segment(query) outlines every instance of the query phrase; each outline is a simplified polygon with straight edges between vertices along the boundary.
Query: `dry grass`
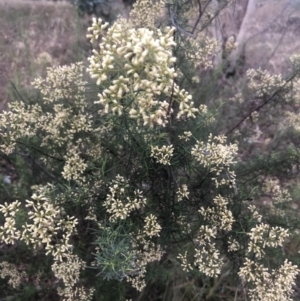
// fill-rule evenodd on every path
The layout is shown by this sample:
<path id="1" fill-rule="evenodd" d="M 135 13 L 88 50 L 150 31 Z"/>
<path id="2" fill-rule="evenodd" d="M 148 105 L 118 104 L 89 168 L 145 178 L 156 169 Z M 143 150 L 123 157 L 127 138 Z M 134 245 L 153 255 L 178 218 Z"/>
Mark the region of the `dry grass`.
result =
<path id="1" fill-rule="evenodd" d="M 251 17 L 251 23 L 247 31 L 247 42 L 245 55 L 246 57 L 246 66 L 253 68 L 263 67 L 274 73 L 281 72 L 285 72 L 288 61 L 288 59 L 292 54 L 300 52 L 300 42 L 299 38 L 300 28 L 300 7 L 293 4 L 297 1 L 289 1 L 283 0 L 271 1 L 259 0 L 255 12 Z"/>
<path id="2" fill-rule="evenodd" d="M 0 102 L 2 109 L 9 99 L 9 88 L 11 81 L 18 87 L 28 88 L 31 82 L 35 77 L 45 74 L 46 67 L 50 66 L 61 65 L 81 60 L 85 57 L 89 47 L 85 37 L 85 33 L 88 23 L 88 19 L 84 20 L 78 18 L 75 9 L 71 4 L 64 2 L 55 2 L 10 0 L 9 2 L 0 2 Z"/>

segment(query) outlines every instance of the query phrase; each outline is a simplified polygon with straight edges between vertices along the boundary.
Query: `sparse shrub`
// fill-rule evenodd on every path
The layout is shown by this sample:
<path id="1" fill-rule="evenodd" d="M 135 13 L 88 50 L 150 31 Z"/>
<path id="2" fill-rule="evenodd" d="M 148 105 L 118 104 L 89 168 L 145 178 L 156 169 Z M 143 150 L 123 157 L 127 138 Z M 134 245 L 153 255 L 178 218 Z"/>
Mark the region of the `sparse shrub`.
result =
<path id="1" fill-rule="evenodd" d="M 268 156 L 245 162 L 239 149 L 249 143 L 249 129 L 245 128 L 240 144 L 232 133 L 246 120 L 259 119 L 258 112 L 270 107 L 268 118 L 276 115 L 276 106 L 285 106 L 289 93 L 297 92 L 290 84 L 300 74 L 294 59 L 293 75 L 285 79 L 260 70 L 249 71 L 245 89 L 232 96 L 232 102 L 245 96 L 255 99 L 255 109 L 249 110 L 248 102 L 243 109 L 244 114 L 234 127 L 227 126 L 222 111 L 209 109 L 219 99 L 194 99 L 199 93 L 197 84 L 206 74 L 216 76 L 212 61 L 218 50 L 218 42 L 196 30 L 192 33 L 187 31 L 186 16 L 191 9 L 187 1 L 157 2 L 153 5 L 145 0 L 136 3 L 128 20 L 120 18 L 111 26 L 94 18 L 88 36 L 92 43 L 100 41 L 89 58 L 88 73 L 95 82 L 88 84 L 84 79 L 83 63 L 48 69 L 47 77 L 36 79 L 33 84 L 41 93 L 37 103 L 30 103 L 20 100 L 9 103 L 10 111 L 1 113 L 1 152 L 12 157 L 29 158 L 33 165 L 28 197 L 4 203 L 0 207 L 4 219 L 0 228 L 0 240 L 7 245 L 20 244 L 38 256 L 53 260 L 48 265 L 59 286 L 53 285 L 62 300 L 100 300 L 142 297 L 148 286 L 155 285 L 155 271 L 162 267 L 167 270 L 166 263 L 169 259 L 175 267 L 181 265 L 181 276 L 197 279 L 202 292 L 182 293 L 183 298 L 206 300 L 223 292 L 227 284 L 235 287 L 235 301 L 239 292 L 243 293 L 240 284 L 245 285 L 251 300 L 291 300 L 298 267 L 287 259 L 283 251 L 285 241 L 298 226 L 285 215 L 292 200 L 288 190 L 280 186 L 276 174 L 265 168 Z M 267 212 L 249 201 L 267 193 L 272 201 Z M 287 169 L 299 158 L 297 151 L 292 149 L 287 157 Z M 102 288 L 106 282 L 121 283 L 118 290 L 107 292 Z M 10 274 L 4 269 L 0 275 L 15 275 L 18 271 L 8 262 L 1 265 L 12 270 Z M 157 21 L 167 6 L 170 22 Z M 165 287 L 169 279 L 175 279 L 173 274 L 160 279 Z M 275 152 L 270 165 L 274 165 L 281 153 Z M 292 114 L 287 114 L 286 118 L 292 121 Z M 221 124 L 224 128 L 222 133 L 218 132 Z M 233 277 L 229 281 L 224 275 Z M 214 285 L 211 279 L 217 279 Z"/>

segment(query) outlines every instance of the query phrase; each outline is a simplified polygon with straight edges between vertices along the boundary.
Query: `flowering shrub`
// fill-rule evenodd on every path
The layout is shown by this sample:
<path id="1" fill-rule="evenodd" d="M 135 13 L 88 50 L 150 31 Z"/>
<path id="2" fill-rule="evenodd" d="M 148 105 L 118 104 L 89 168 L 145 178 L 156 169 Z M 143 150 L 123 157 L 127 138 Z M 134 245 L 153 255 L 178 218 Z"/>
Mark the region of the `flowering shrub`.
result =
<path id="1" fill-rule="evenodd" d="M 59 285 L 56 289 L 62 300 L 100 300 L 101 286 L 98 281 L 127 281 L 139 292 L 145 289 L 150 268 L 164 261 L 172 252 L 176 253 L 174 260 L 180 265 L 183 273 L 198 273 L 204 277 L 222 278 L 223 273 L 239 275 L 241 284 L 249 284 L 248 292 L 251 300 L 291 300 L 292 286 L 299 271 L 298 267 L 287 260 L 277 269 L 268 255 L 281 249 L 289 235 L 288 229 L 283 226 L 272 226 L 255 205 L 249 205 L 245 200 L 246 186 L 242 179 L 236 177 L 235 169 L 240 159 L 238 144 L 229 138 L 214 131 L 214 120 L 206 105 L 192 101 L 193 85 L 187 90 L 185 68 L 178 62 L 177 57 L 186 57 L 195 65 L 193 79 L 202 71 L 213 68 L 212 60 L 217 42 L 202 36 L 184 35 L 181 27 L 163 24 L 158 28 L 155 21 L 163 12 L 163 2 L 159 0 L 153 8 L 148 0 L 143 0 L 134 5 L 131 17 L 127 20 L 120 18 L 111 26 L 100 19 L 94 19 L 88 35 L 92 43 L 102 39 L 89 58 L 88 72 L 94 83 L 88 84 L 84 79 L 83 63 L 49 69 L 45 79 L 36 79 L 33 84 L 40 92 L 42 98 L 35 103 L 16 101 L 9 104 L 10 111 L 1 113 L 1 151 L 7 155 L 31 159 L 39 170 L 33 185 L 28 191 L 29 197 L 0 205 L 3 221 L 0 230 L 0 241 L 7 245 L 19 244 L 33 250 L 35 255 L 52 258 L 51 272 Z M 280 76 L 273 77 L 260 70 L 252 70 L 247 73 L 249 80 L 248 88 L 254 97 L 264 99 L 287 84 Z M 279 188 L 276 181 L 265 181 L 262 189 L 272 194 L 274 206 L 292 200 L 287 190 Z M 1 277 L 17 277 L 11 284 L 16 288 L 26 273 L 21 274 L 9 263 L 3 263 Z M 167 3 L 174 23 L 174 7 Z M 141 17 L 149 11 L 146 18 Z"/>

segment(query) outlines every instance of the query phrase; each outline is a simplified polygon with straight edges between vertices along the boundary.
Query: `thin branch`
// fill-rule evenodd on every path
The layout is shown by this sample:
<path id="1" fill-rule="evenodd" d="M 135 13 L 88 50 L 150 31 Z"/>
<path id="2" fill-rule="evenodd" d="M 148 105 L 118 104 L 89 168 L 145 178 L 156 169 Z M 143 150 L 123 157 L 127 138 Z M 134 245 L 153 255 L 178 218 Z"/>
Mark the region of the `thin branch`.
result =
<path id="1" fill-rule="evenodd" d="M 169 11 L 170 15 L 170 18 L 173 25 L 179 32 L 190 37 L 195 37 L 195 35 L 191 33 L 188 32 L 180 27 L 175 19 L 175 12 L 172 10 Z"/>
<path id="2" fill-rule="evenodd" d="M 26 157 L 31 160 L 33 161 L 34 165 L 38 166 L 41 170 L 51 178 L 57 181 L 57 177 L 56 177 L 51 173 L 47 170 L 39 163 L 31 156 L 29 155 L 31 154 L 20 154 L 25 157 Z"/>
<path id="3" fill-rule="evenodd" d="M 293 74 L 289 79 L 287 79 L 286 83 L 275 92 L 266 100 L 261 104 L 257 106 L 254 110 L 250 110 L 250 112 L 246 115 L 233 127 L 228 131 L 227 131 L 225 135 L 229 135 L 231 133 L 237 128 L 248 118 L 252 115 L 252 113 L 256 111 L 257 112 L 260 110 L 271 101 L 272 101 L 273 98 L 280 93 L 285 86 L 297 75 Z"/>
<path id="4" fill-rule="evenodd" d="M 50 158 L 61 162 L 65 162 L 65 160 L 63 159 L 58 158 L 45 153 L 44 151 L 43 153 L 43 151 L 32 146 L 29 146 L 22 142 L 18 141 L 17 142 L 17 143 L 22 145 L 29 149 L 30 148 L 39 153 L 40 153 L 45 156 Z"/>
<path id="5" fill-rule="evenodd" d="M 13 82 L 9 83 L 12 85 L 13 89 L 17 94 L 20 99 L 25 103 L 25 102 L 18 90 Z"/>

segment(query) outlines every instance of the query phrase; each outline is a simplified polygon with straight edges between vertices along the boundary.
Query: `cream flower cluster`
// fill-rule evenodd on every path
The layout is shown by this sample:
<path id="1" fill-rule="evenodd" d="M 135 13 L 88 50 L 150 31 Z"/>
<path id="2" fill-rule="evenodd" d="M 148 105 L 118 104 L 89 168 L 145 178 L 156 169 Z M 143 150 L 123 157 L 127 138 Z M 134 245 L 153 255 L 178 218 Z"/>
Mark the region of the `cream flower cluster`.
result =
<path id="1" fill-rule="evenodd" d="M 281 75 L 271 75 L 265 70 L 259 69 L 257 70 L 253 69 L 249 69 L 247 72 L 247 76 L 249 81 L 248 85 L 250 89 L 254 90 L 256 93 L 257 97 L 263 97 L 264 95 L 268 95 L 271 93 L 275 92 L 276 89 L 283 87 L 286 82 L 283 80 Z"/>
<path id="2" fill-rule="evenodd" d="M 154 243 L 146 239 L 144 235 L 140 233 L 136 238 L 135 243 L 134 241 L 132 245 L 136 252 L 136 257 L 135 264 L 138 268 L 138 274 L 133 277 L 128 276 L 127 281 L 131 283 L 133 287 L 137 289 L 138 291 L 142 291 L 146 285 L 145 279 L 146 269 L 147 265 L 152 262 L 161 260 L 162 256 L 163 256 L 164 252 L 160 246 L 160 245 Z M 140 250 L 141 248 L 142 246 L 142 250 Z"/>
<path id="3" fill-rule="evenodd" d="M 189 262 L 187 252 L 186 250 L 184 254 L 185 255 L 179 254 L 177 257 L 181 263 L 181 266 L 183 270 L 184 271 L 188 272 L 193 270 L 193 268 L 191 264 Z"/>
<path id="4" fill-rule="evenodd" d="M 29 219 L 32 223 L 28 224 L 27 222 L 22 226 L 23 230 L 18 230 L 16 227 L 15 217 L 20 205 L 20 202 L 16 201 L 8 205 L 7 203 L 1 206 L 0 211 L 4 214 L 6 218 L 4 226 L 1 226 L 1 231 L 0 240 L 8 244 L 13 244 L 18 238 L 28 244 L 32 245 L 37 249 L 44 245 L 47 254 L 51 253 L 54 257 L 56 259 L 61 261 L 66 252 L 68 252 L 72 246 L 68 244 L 70 237 L 75 231 L 77 221 L 74 217 L 64 216 L 59 207 L 52 202 L 45 194 L 46 190 L 50 188 L 46 186 L 38 191 L 38 194 L 34 193 L 32 196 L 32 200 L 26 200 L 27 204 L 26 207 L 30 208 L 28 213 Z M 57 238 L 58 234 L 61 234 L 62 238 L 60 239 Z"/>
<path id="5" fill-rule="evenodd" d="M 237 154 L 238 148 L 236 144 L 225 145 L 226 140 L 226 136 L 217 136 L 213 137 L 211 133 L 208 138 L 208 142 L 198 141 L 196 145 L 192 149 L 191 154 L 195 157 L 197 161 L 205 167 L 209 167 L 211 172 L 215 172 L 216 176 L 220 176 L 220 174 L 225 172 L 225 176 L 219 183 L 217 178 L 213 178 L 217 186 L 226 184 L 230 187 L 234 186 L 235 180 L 235 173 L 228 168 L 235 163 L 234 159 Z"/>
<path id="6" fill-rule="evenodd" d="M 49 103 L 58 102 L 59 100 L 68 98 L 71 95 L 74 102 L 82 102 L 82 94 L 85 90 L 85 86 L 86 82 L 83 82 L 82 77 L 82 63 L 78 63 L 76 64 L 72 64 L 69 66 L 49 67 L 47 71 L 47 76 L 45 79 L 39 78 L 35 79 L 32 83 L 33 86 L 40 90 L 43 95 L 43 100 Z"/>
<path id="7" fill-rule="evenodd" d="M 182 184 L 184 185 L 181 185 L 181 188 L 180 186 L 176 193 L 177 197 L 178 202 L 179 201 L 181 201 L 184 199 L 182 198 L 187 198 L 188 200 L 189 196 L 189 192 L 188 187 L 186 184 Z"/>
<path id="8" fill-rule="evenodd" d="M 173 112 L 170 107 L 170 103 L 163 98 L 171 98 L 179 104 L 180 109 L 177 117 L 185 116 L 190 117 L 194 117 L 199 110 L 193 107 L 193 102 L 190 102 L 191 96 L 185 91 L 180 89 L 174 82 L 176 75 L 175 69 L 172 67 L 176 59 L 172 54 L 172 48 L 176 45 L 173 38 L 174 28 L 166 27 L 163 33 L 160 29 L 152 30 L 145 28 L 132 28 L 129 23 L 122 19 L 120 19 L 109 28 L 102 39 L 99 52 L 94 49 L 93 54 L 89 59 L 90 65 L 88 70 L 93 78 L 97 79 L 97 84 L 102 86 L 103 90 L 99 95 L 99 101 L 95 102 L 103 105 L 105 113 L 112 113 L 120 116 L 126 112 L 130 118 L 136 119 L 139 124 L 152 126 L 157 125 L 165 126 L 168 121 L 169 114 Z M 92 33 L 88 37 L 92 35 L 94 40 L 100 33 L 99 29 L 103 28 L 102 21 L 94 19 L 92 27 L 89 29 Z"/>
<path id="9" fill-rule="evenodd" d="M 199 66 L 206 69 L 213 67 L 213 59 L 219 50 L 219 46 L 217 40 L 204 35 L 203 33 L 199 33 L 196 37 L 197 38 L 189 37 L 188 36 L 187 40 L 182 40 L 181 43 L 185 53 L 186 59 L 193 63 L 195 66 Z"/>
<path id="10" fill-rule="evenodd" d="M 157 146 L 151 146 L 151 157 L 154 157 L 157 161 L 157 162 L 162 164 L 165 165 L 171 165 L 170 160 L 172 158 L 174 149 L 172 145 L 167 146 L 165 145 L 160 148 Z"/>
<path id="11" fill-rule="evenodd" d="M 69 250 L 73 248 L 69 243 L 70 238 L 76 231 L 77 220 L 73 217 L 66 216 L 62 216 L 60 208 L 41 192 L 39 195 L 33 193 L 31 201 L 26 200 L 27 204 L 26 207 L 30 208 L 29 214 L 29 219 L 33 222 L 30 224 L 26 223 L 23 226 L 23 230 L 21 239 L 27 244 L 33 244 L 37 249 L 43 245 L 45 246 L 46 254 L 52 254 L 55 259 L 62 261 L 62 259 Z M 57 239 L 58 233 L 61 233 L 62 237 L 61 239 Z M 52 244 L 54 240 L 56 244 Z"/>
<path id="12" fill-rule="evenodd" d="M 59 289 L 58 293 L 64 297 L 63 301 L 84 300 L 92 300 L 93 289 L 87 294 L 84 288 L 75 286 L 79 278 L 79 270 L 85 268 L 85 264 L 75 255 L 71 255 L 70 251 L 74 248 L 69 244 L 70 238 L 76 231 L 77 220 L 64 214 L 59 206 L 54 203 L 46 195 L 53 186 L 49 185 L 45 187 L 31 187 L 37 191 L 32 195 L 31 200 L 26 200 L 28 209 L 29 207 L 28 215 L 30 223 L 26 223 L 22 227 L 22 231 L 17 230 L 15 219 L 20 206 L 20 202 L 16 201 L 10 204 L 1 205 L 0 210 L 5 217 L 5 221 L 4 226 L 1 226 L 0 240 L 8 244 L 13 244 L 16 240 L 20 240 L 34 247 L 36 251 L 42 247 L 46 250 L 46 255 L 51 254 L 55 261 L 52 267 L 55 276 L 63 281 L 65 286 L 63 290 Z M 16 287 L 20 284 L 20 279 L 26 274 L 17 272 L 14 266 L 4 262 L 0 264 L 1 270 L 0 277 L 11 276 L 9 283 Z"/>
<path id="13" fill-rule="evenodd" d="M 267 179 L 264 184 L 263 189 L 264 192 L 270 194 L 271 194 L 273 203 L 276 204 L 284 203 L 288 203 L 292 200 L 290 194 L 287 189 L 283 189 L 280 185 L 279 180 L 275 178 L 271 178 L 273 179 Z"/>
<path id="14" fill-rule="evenodd" d="M 84 261 L 80 259 L 75 255 L 70 254 L 66 254 L 65 260 L 61 262 L 55 261 L 52 266 L 52 270 L 57 278 L 62 280 L 66 286 L 73 286 L 79 279 L 80 274 L 80 270 L 84 269 L 85 265 Z"/>
<path id="15" fill-rule="evenodd" d="M 226 140 L 226 136 L 217 136 L 213 137 L 211 133 L 208 138 L 207 144 L 202 141 L 198 141 L 196 145 L 192 150 L 192 154 L 200 163 L 206 167 L 210 167 L 211 165 L 220 166 L 224 165 L 229 166 L 235 163 L 234 158 L 237 153 L 238 148 L 236 144 L 225 145 Z"/>
<path id="16" fill-rule="evenodd" d="M 57 291 L 59 296 L 63 297 L 62 301 L 92 301 L 93 295 L 95 291 L 95 289 L 91 288 L 92 289 L 87 289 L 82 286 L 70 287 L 58 288 Z"/>
<path id="17" fill-rule="evenodd" d="M 87 165 L 84 161 L 79 155 L 79 150 L 75 147 L 71 148 L 67 155 L 65 156 L 66 160 L 63 170 L 62 174 L 63 176 L 66 180 L 70 180 L 72 179 L 77 180 L 84 179 L 83 174 L 87 166 Z"/>
<path id="18" fill-rule="evenodd" d="M 195 256 L 194 265 L 198 267 L 201 272 L 210 277 L 217 277 L 221 272 L 223 264 L 223 260 L 220 255 L 220 253 L 217 249 L 214 241 L 213 240 L 216 236 L 217 232 L 217 228 L 202 225 L 199 230 L 197 238 L 195 241 L 198 245 L 195 249 Z"/>
<path id="19" fill-rule="evenodd" d="M 257 210 L 256 206 L 254 205 L 249 205 L 248 208 L 250 211 L 252 215 L 252 218 L 256 220 L 260 223 L 262 221 L 262 217 Z"/>
<path id="20" fill-rule="evenodd" d="M 283 127 L 284 128 L 290 127 L 294 129 L 295 131 L 300 132 L 300 121 L 299 112 L 293 112 L 285 111 L 284 114 L 286 118 Z"/>
<path id="21" fill-rule="evenodd" d="M 13 153 L 20 138 L 33 138 L 41 147 L 46 148 L 47 157 L 44 157 L 44 163 L 50 170 L 54 167 L 50 158 L 61 158 L 61 147 L 65 147 L 66 155 L 66 166 L 65 164 L 63 175 L 67 180 L 80 178 L 87 164 L 79 156 L 81 146 L 79 144 L 78 134 L 87 133 L 91 133 L 93 116 L 88 111 L 88 104 L 84 95 L 86 83 L 83 79 L 83 67 L 82 63 L 77 63 L 69 66 L 65 66 L 54 68 L 49 68 L 45 79 L 38 78 L 33 82 L 33 86 L 40 90 L 44 101 L 33 105 L 28 105 L 21 101 L 13 102 L 9 104 L 10 112 L 3 112 L 0 116 L 1 138 L 1 150 L 7 154 Z M 85 140 L 85 148 L 89 147 L 89 141 Z"/>
<path id="22" fill-rule="evenodd" d="M 214 198 L 213 203 L 214 201 L 214 207 L 210 207 L 206 208 L 206 209 L 202 207 L 199 209 L 199 213 L 203 216 L 204 220 L 208 221 L 213 226 L 211 227 L 215 227 L 220 230 L 229 231 L 232 229 L 232 225 L 234 221 L 233 215 L 231 211 L 227 209 L 228 200 L 227 200 L 220 195 L 219 195 Z"/>
<path id="23" fill-rule="evenodd" d="M 26 137 L 30 138 L 36 135 L 35 124 L 40 119 L 42 108 L 37 104 L 26 107 L 23 102 L 12 102 L 8 104 L 10 111 L 8 112 L 4 111 L 4 112 L 0 114 L 1 139 L 1 143 L 0 148 L 5 154 L 11 154 L 15 149 L 17 140 L 22 137 Z"/>
<path id="24" fill-rule="evenodd" d="M 139 1 L 134 4 L 130 13 L 130 20 L 132 23 L 134 27 L 139 27 L 150 28 L 155 29 L 155 21 L 162 15 L 163 9 L 165 5 L 164 1 L 160 0 L 159 0 L 154 3 L 150 0 L 141 0 Z"/>
<path id="25" fill-rule="evenodd" d="M 119 219 L 123 220 L 127 218 L 132 211 L 140 209 L 146 205 L 146 200 L 143 196 L 141 191 L 137 189 L 134 192 L 133 198 L 128 196 L 128 190 L 129 186 L 124 177 L 117 175 L 116 179 L 112 181 L 111 185 L 109 188 L 110 192 L 107 196 L 106 200 L 103 205 L 110 214 L 109 221 L 115 222 Z"/>
<path id="26" fill-rule="evenodd" d="M 20 286 L 22 279 L 23 279 L 28 276 L 27 275 L 25 271 L 19 272 L 14 264 L 9 263 L 6 261 L 4 261 L 0 263 L 0 277 L 2 278 L 9 277 L 8 283 L 14 288 L 18 288 Z"/>
<path id="27" fill-rule="evenodd" d="M 159 234 L 161 230 L 161 226 L 158 224 L 157 219 L 153 214 L 151 214 L 145 218 L 144 235 L 149 236 L 147 237 L 151 238 L 154 236 L 159 236 Z"/>
<path id="28" fill-rule="evenodd" d="M 234 220 L 232 212 L 227 207 L 229 201 L 220 195 L 218 195 L 214 198 L 212 206 L 207 208 L 201 207 L 199 210 L 200 215 L 202 216 L 207 225 L 200 226 L 198 233 L 194 242 L 195 247 L 194 264 L 200 271 L 210 277 L 216 277 L 220 274 L 224 262 L 219 250 L 217 248 L 215 241 L 217 235 L 219 231 L 231 231 Z M 187 254 L 178 256 L 178 258 L 181 262 L 183 270 L 187 271 L 192 270 L 192 265 L 187 262 Z M 239 249 L 239 243 L 235 240 L 229 240 L 229 251 L 235 251 Z"/>
<path id="29" fill-rule="evenodd" d="M 63 301 L 88 301 L 92 300 L 92 297 L 95 290 L 93 289 L 88 291 L 83 287 L 78 284 L 80 280 L 80 271 L 85 269 L 86 265 L 84 261 L 80 259 L 77 255 L 73 255 L 69 253 L 67 253 L 64 261 L 55 261 L 52 265 L 52 270 L 56 278 L 62 280 L 64 284 L 64 288 L 58 288 L 58 294 L 63 297 Z"/>
<path id="30" fill-rule="evenodd" d="M 233 252 L 238 251 L 241 247 L 240 243 L 235 239 L 229 239 L 228 242 L 228 250 L 229 252 Z"/>
<path id="31" fill-rule="evenodd" d="M 228 202 L 225 198 L 218 194 L 213 201 L 213 206 L 207 208 L 201 207 L 199 210 L 200 215 L 202 216 L 205 222 L 210 224 L 200 226 L 199 232 L 194 242 L 195 244 L 195 258 L 194 265 L 197 266 L 200 271 L 207 275 L 211 277 L 215 277 L 220 274 L 223 264 L 223 260 L 217 247 L 214 241 L 219 231 L 231 231 L 234 220 L 232 212 L 227 208 Z M 183 268 L 187 270 L 188 267 L 184 261 L 182 263 Z M 235 250 L 235 249 L 232 243 L 230 250 Z"/>
<path id="32" fill-rule="evenodd" d="M 256 91 L 256 95 L 260 97 L 265 94 L 275 93 L 277 90 L 286 86 L 288 89 L 288 95 L 287 90 L 283 91 L 286 93 L 284 96 L 285 101 L 289 102 L 293 102 L 293 107 L 291 111 L 286 109 L 281 111 L 282 114 L 278 114 L 276 109 L 271 116 L 272 120 L 276 117 L 278 120 L 278 115 L 284 118 L 279 118 L 278 125 L 279 123 L 279 130 L 285 130 L 290 127 L 298 132 L 300 131 L 299 104 L 300 104 L 300 77 L 299 79 L 300 71 L 300 56 L 297 54 L 290 57 L 293 69 L 293 75 L 291 79 L 287 82 L 286 80 L 282 79 L 281 75 L 271 75 L 266 72 L 268 71 L 256 70 L 249 70 L 249 87 Z"/>
<path id="33" fill-rule="evenodd" d="M 52 143 L 58 144 L 60 146 L 74 139 L 74 134 L 81 132 L 90 132 L 92 129 L 92 116 L 87 113 L 87 104 L 84 95 L 86 88 L 86 83 L 83 79 L 83 67 L 82 63 L 77 63 L 69 66 L 61 66 L 54 68 L 49 68 L 45 79 L 38 78 L 32 83 L 36 88 L 40 90 L 43 95 L 43 99 L 53 104 L 53 112 L 42 112 L 39 122 L 36 122 L 36 131 L 41 130 L 45 133 L 43 138 L 42 145 L 48 145 Z"/>
<path id="34" fill-rule="evenodd" d="M 261 258 L 265 254 L 264 249 L 267 247 L 274 247 L 282 246 L 284 241 L 289 235 L 288 230 L 284 229 L 280 227 L 271 227 L 267 224 L 262 223 L 257 225 L 253 228 L 251 230 L 248 234 L 250 238 L 250 241 L 248 245 L 248 253 L 253 253 L 257 258 Z"/>
<path id="35" fill-rule="evenodd" d="M 189 141 L 191 136 L 192 136 L 192 133 L 190 131 L 186 131 L 182 134 L 184 135 L 180 135 L 178 136 L 180 140 Z"/>
<path id="36" fill-rule="evenodd" d="M 249 294 L 252 301 L 292 301 L 291 295 L 292 293 L 292 287 L 295 283 L 296 276 L 300 271 L 296 265 L 292 265 L 292 263 L 285 260 L 284 264 L 278 269 L 270 270 L 257 262 L 249 259 L 246 259 L 243 267 L 239 270 L 239 275 L 242 279 L 244 283 L 247 283 L 253 286 L 255 288 L 249 289 Z"/>
<path id="37" fill-rule="evenodd" d="M 179 111 L 177 115 L 177 119 L 179 119 L 183 117 L 188 118 L 190 117 L 195 118 L 197 113 L 199 113 L 199 109 L 198 109 L 194 107 L 194 103 L 195 102 L 191 101 L 192 97 L 188 92 L 183 89 L 180 89 L 178 85 L 174 84 L 173 87 L 173 96 L 175 100 L 179 103 Z"/>
<path id="38" fill-rule="evenodd" d="M 21 204 L 18 200 L 9 204 L 6 201 L 4 205 L 0 205 L 0 213 L 1 211 L 5 218 L 4 226 L 0 226 L 0 241 L 1 241 L 7 244 L 14 244 L 21 236 L 21 231 L 17 229 L 16 222 L 15 218 Z"/>
<path id="39" fill-rule="evenodd" d="M 97 20 L 98 19 L 94 18 L 92 20 L 92 26 L 87 28 L 88 32 L 92 32 L 88 34 L 87 33 L 86 37 L 89 38 L 91 43 L 93 43 L 98 40 L 99 37 L 103 34 L 105 29 L 109 26 L 109 23 L 107 22 L 106 21 L 103 25 L 101 19 Z"/>

